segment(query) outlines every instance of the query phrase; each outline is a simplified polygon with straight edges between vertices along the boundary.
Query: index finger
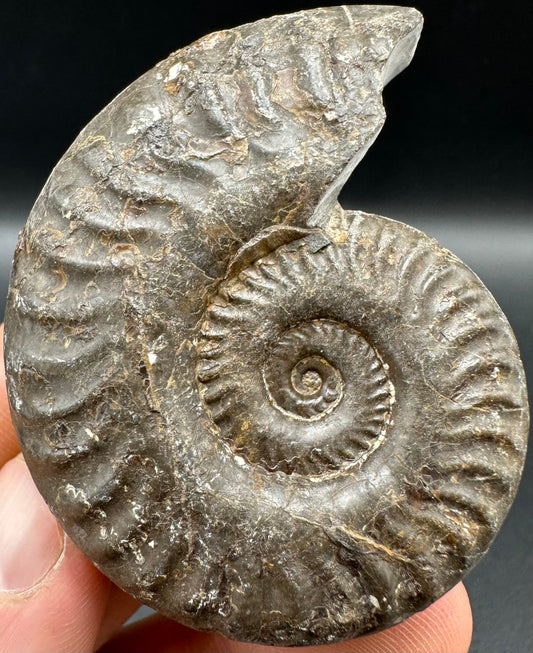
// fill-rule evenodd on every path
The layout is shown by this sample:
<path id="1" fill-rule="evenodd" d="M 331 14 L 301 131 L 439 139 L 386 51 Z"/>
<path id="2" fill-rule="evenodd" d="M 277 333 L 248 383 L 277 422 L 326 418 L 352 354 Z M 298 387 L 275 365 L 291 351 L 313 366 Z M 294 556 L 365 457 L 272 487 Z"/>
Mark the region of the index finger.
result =
<path id="1" fill-rule="evenodd" d="M 15 430 L 12 423 L 7 396 L 4 362 L 3 351 L 3 342 L 4 326 L 2 323 L 0 326 L 0 468 L 8 461 L 19 453 L 20 449 Z"/>

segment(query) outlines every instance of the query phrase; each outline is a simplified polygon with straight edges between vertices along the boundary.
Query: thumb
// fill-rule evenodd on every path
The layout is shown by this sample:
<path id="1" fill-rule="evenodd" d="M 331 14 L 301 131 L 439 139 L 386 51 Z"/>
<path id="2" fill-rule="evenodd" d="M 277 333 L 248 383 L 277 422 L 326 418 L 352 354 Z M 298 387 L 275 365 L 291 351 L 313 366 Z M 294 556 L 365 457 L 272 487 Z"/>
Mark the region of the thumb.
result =
<path id="1" fill-rule="evenodd" d="M 111 623 L 106 617 L 106 609 L 111 595 L 119 592 L 83 555 L 65 535 L 36 489 L 22 456 L 18 455 L 5 464 L 0 471 L 0 652 L 64 652 L 92 651 L 101 639 L 101 631 L 118 626 L 136 606 L 133 600 L 121 599 L 121 607 L 112 611 Z"/>

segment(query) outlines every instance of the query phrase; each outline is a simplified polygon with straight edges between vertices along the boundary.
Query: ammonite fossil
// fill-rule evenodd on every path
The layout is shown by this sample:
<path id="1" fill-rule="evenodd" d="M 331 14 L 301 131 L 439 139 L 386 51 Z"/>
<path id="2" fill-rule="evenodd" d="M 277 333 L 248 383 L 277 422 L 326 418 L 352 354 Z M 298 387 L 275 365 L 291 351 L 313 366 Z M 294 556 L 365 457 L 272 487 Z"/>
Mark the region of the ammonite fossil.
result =
<path id="1" fill-rule="evenodd" d="M 383 121 L 382 86 L 410 62 L 421 28 L 421 14 L 410 8 L 358 6 L 326 8 L 275 17 L 208 36 L 170 56 L 126 89 L 84 129 L 54 170 L 35 205 L 17 246 L 6 317 L 6 362 L 11 405 L 23 452 L 40 490 L 68 534 L 108 577 L 144 602 L 188 625 L 248 641 L 296 645 L 334 641 L 387 627 L 423 608 L 452 587 L 483 555 L 504 519 L 516 490 L 524 460 L 528 414 L 523 370 L 512 331 L 495 301 L 473 272 L 429 237 L 408 226 L 376 215 L 344 211 L 337 202 L 338 191 L 378 134 Z"/>

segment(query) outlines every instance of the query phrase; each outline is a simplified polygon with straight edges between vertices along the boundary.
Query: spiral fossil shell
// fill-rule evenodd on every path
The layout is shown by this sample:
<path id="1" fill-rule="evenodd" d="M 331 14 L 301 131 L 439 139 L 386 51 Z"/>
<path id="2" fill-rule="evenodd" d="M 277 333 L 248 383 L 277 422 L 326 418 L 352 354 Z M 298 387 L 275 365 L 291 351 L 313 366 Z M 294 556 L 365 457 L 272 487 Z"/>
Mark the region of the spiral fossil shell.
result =
<path id="1" fill-rule="evenodd" d="M 41 492 L 73 540 L 115 583 L 165 614 L 191 626 L 250 641 L 295 645 L 335 641 L 394 624 L 442 595 L 480 559 L 502 523 L 517 488 L 525 453 L 528 414 L 524 375 L 513 334 L 499 307 L 472 271 L 427 236 L 403 224 L 379 216 L 342 210 L 336 199 L 341 186 L 376 137 L 385 117 L 380 94 L 385 83 L 410 62 L 421 28 L 420 13 L 403 7 L 331 7 L 272 18 L 208 36 L 173 54 L 126 89 L 84 129 L 52 173 L 34 207 L 16 250 L 6 317 L 6 366 L 13 417 L 25 457 Z"/>

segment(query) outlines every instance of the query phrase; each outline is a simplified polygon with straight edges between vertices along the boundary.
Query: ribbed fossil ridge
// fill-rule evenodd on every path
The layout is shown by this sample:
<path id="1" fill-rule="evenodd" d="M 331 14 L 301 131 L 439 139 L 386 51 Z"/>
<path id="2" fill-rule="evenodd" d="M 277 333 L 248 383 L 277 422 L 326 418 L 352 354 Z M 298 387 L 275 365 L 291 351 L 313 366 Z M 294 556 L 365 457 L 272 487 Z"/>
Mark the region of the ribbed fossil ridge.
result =
<path id="1" fill-rule="evenodd" d="M 331 303 L 328 294 L 317 300 L 315 287 L 320 283 L 331 292 L 352 290 L 352 273 L 342 261 L 334 261 L 327 251 L 311 254 L 303 245 L 294 252 L 294 246 L 280 248 L 224 284 L 208 307 L 199 344 L 198 378 L 202 397 L 223 437 L 229 440 L 234 451 L 270 470 L 316 474 L 364 459 L 380 442 L 390 419 L 393 388 L 379 355 L 357 331 L 340 321 L 320 318 L 331 313 Z M 295 378 L 303 370 L 314 372 L 316 388 L 295 388 Z M 309 313 L 310 294 L 314 295 L 314 313 Z M 319 319 L 308 319 L 315 314 Z"/>

